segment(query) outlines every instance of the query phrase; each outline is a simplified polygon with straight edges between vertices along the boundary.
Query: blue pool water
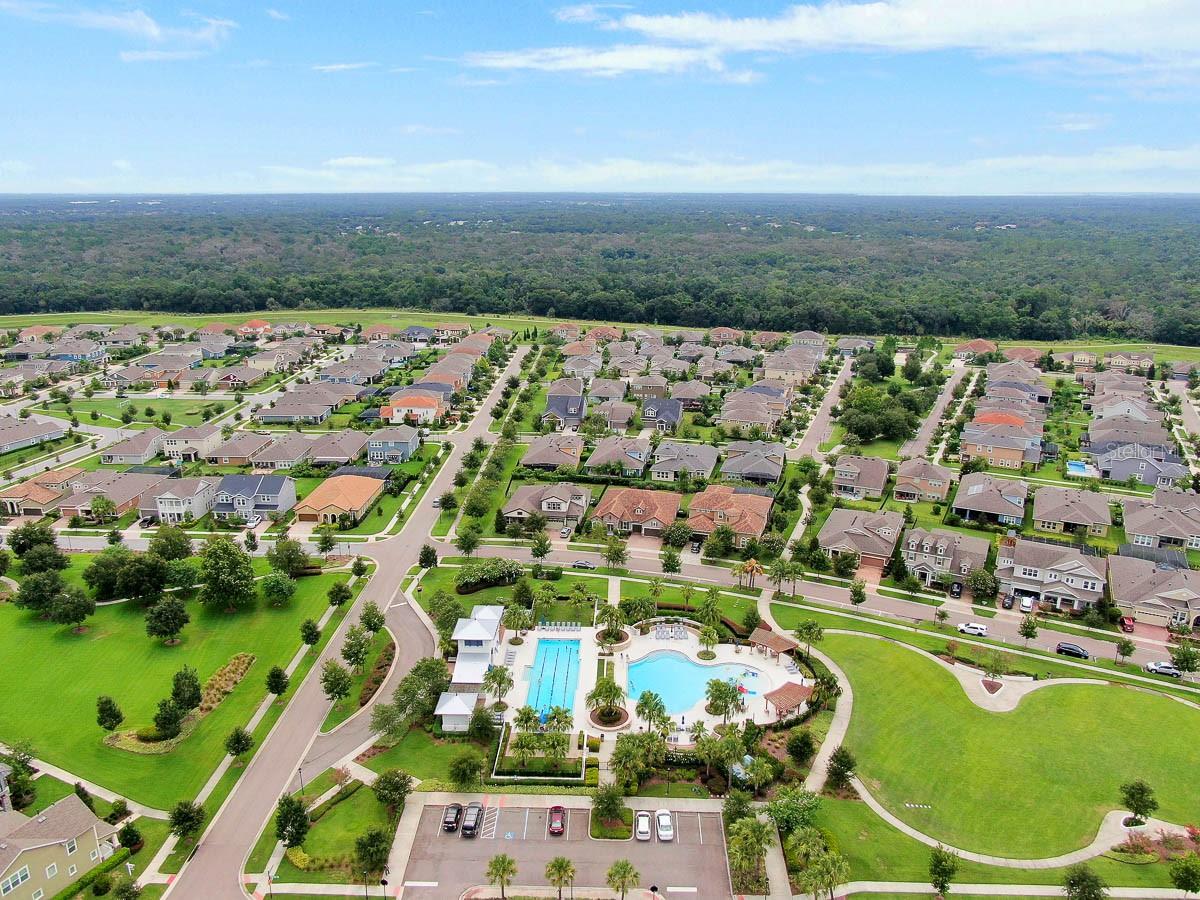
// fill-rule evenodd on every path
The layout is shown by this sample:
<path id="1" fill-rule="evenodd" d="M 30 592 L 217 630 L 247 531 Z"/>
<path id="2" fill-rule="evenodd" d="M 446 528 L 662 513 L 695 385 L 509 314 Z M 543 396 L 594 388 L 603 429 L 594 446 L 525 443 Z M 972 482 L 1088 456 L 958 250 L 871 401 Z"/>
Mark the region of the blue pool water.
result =
<path id="1" fill-rule="evenodd" d="M 541 713 L 545 713 L 557 705 L 573 711 L 580 666 L 580 644 L 579 640 L 539 639 L 534 661 L 530 674 L 530 686 L 526 703 Z"/>
<path id="2" fill-rule="evenodd" d="M 1083 461 L 1074 460 L 1066 462 L 1068 472 L 1075 474 L 1082 475 L 1086 473 L 1086 465 Z"/>
<path id="3" fill-rule="evenodd" d="M 673 715 L 685 712 L 703 700 L 708 682 L 715 679 L 736 681 L 745 687 L 747 696 L 754 696 L 761 692 L 758 684 L 760 677 L 758 671 L 740 664 L 725 664 L 707 665 L 696 661 L 676 651 L 667 650 L 655 652 L 629 666 L 627 690 L 630 703 L 634 705 L 643 691 L 652 691 L 662 698 L 668 712 Z"/>

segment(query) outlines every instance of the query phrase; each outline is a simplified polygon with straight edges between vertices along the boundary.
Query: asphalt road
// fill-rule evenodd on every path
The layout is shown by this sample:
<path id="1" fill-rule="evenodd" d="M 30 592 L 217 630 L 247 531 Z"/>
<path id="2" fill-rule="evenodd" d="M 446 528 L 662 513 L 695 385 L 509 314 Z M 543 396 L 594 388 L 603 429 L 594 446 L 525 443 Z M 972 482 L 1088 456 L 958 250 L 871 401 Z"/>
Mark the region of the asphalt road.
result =
<path id="1" fill-rule="evenodd" d="M 848 358 L 843 361 L 841 370 L 830 385 L 819 406 L 801 443 L 787 455 L 789 459 L 796 460 L 809 455 L 822 461 L 825 455 L 818 450 L 819 444 L 827 440 L 831 432 L 832 420 L 831 410 L 838 401 L 841 387 L 851 375 L 852 360 Z"/>
<path id="2" fill-rule="evenodd" d="M 439 514 L 426 502 L 412 512 L 399 534 L 386 540 L 361 544 L 361 552 L 377 562 L 376 572 L 351 609 L 238 782 L 225 804 L 213 819 L 196 852 L 165 895 L 180 900 L 241 900 L 245 895 L 241 880 L 243 865 L 260 832 L 273 813 L 278 797 L 298 784 L 294 781 L 299 766 L 307 759 L 315 767 L 325 760 L 334 761 L 369 740 L 369 708 L 344 728 L 325 738 L 317 737 L 329 707 L 319 682 L 319 671 L 324 659 L 338 657 L 346 628 L 357 620 L 358 611 L 370 599 L 386 610 L 397 641 L 398 658 L 407 665 L 433 650 L 428 633 L 411 609 L 392 605 L 398 598 L 401 581 L 413 565 Z M 461 458 L 477 435 L 492 442 L 499 436 L 489 433 L 490 412 L 507 377 L 517 373 L 520 361 L 529 348 L 520 348 L 497 380 L 467 428 L 448 437 L 454 449 L 425 496 L 434 497 L 449 489 Z M 408 670 L 398 664 L 378 697 L 387 697 L 391 687 Z"/>
<path id="3" fill-rule="evenodd" d="M 969 371 L 957 359 L 953 364 L 952 374 L 943 385 L 941 392 L 930 411 L 923 419 L 916 435 L 901 447 L 899 456 L 913 458 L 923 456 L 926 452 L 935 430 L 952 398 L 953 390 Z"/>

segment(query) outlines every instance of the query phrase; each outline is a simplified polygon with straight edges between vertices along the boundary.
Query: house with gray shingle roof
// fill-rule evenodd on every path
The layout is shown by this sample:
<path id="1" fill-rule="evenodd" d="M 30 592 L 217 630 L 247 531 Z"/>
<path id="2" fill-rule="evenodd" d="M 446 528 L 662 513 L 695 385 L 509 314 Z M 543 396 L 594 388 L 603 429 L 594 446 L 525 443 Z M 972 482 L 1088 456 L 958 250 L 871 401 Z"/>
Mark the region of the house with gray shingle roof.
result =
<path id="1" fill-rule="evenodd" d="M 1072 534 L 1082 532 L 1092 535 L 1101 536 L 1106 534 L 1111 524 L 1111 516 L 1107 494 L 1055 486 L 1043 486 L 1038 488 L 1034 496 L 1032 514 L 1034 528 L 1044 531 Z"/>
<path id="2" fill-rule="evenodd" d="M 1028 485 L 1023 481 L 998 477 L 985 472 L 974 472 L 962 477 L 952 505 L 953 512 L 965 520 L 986 521 L 1021 526 L 1024 519 L 1025 502 L 1028 495 Z"/>
<path id="3" fill-rule="evenodd" d="M 654 460 L 650 469 L 650 476 L 653 480 L 665 482 L 675 482 L 681 472 L 686 472 L 691 478 L 708 478 L 717 464 L 719 456 L 717 449 L 709 445 L 663 440 L 654 451 Z"/>

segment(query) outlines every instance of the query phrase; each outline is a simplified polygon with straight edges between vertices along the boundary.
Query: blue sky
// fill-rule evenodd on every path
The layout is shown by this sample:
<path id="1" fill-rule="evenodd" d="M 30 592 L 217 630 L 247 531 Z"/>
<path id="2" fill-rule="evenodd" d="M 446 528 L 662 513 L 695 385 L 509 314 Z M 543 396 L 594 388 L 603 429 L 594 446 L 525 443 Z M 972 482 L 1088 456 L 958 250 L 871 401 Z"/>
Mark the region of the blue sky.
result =
<path id="1" fill-rule="evenodd" d="M 496 190 L 763 191 L 952 194 L 1198 190 L 1200 180 L 1200 3 L 1190 0 L 881 0 L 869 3 L 651 2 L 569 5 L 527 2 L 247 2 L 188 0 L 188 5 L 0 0 L 0 192 L 66 192 Z"/>

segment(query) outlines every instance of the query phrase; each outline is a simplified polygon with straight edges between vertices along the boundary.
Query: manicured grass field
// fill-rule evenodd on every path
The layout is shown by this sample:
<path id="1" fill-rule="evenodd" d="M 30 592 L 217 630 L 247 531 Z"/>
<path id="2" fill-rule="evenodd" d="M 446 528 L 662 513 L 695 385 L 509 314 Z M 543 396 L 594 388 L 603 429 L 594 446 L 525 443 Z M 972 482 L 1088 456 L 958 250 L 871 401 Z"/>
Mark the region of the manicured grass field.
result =
<path id="1" fill-rule="evenodd" d="M 302 846 L 311 857 L 322 859 L 345 859 L 348 868 L 354 854 L 355 839 L 373 827 L 392 833 L 386 807 L 379 803 L 370 789 L 364 786 L 328 811 L 321 819 L 312 826 Z M 287 883 L 353 883 L 347 869 L 299 870 L 284 857 L 278 868 L 277 880 Z"/>
<path id="2" fill-rule="evenodd" d="M 136 414 L 132 423 L 159 424 L 161 428 L 160 417 L 165 412 L 171 413 L 171 428 L 200 424 L 204 421 L 203 410 L 207 406 L 214 415 L 229 409 L 234 405 L 232 397 L 226 400 L 204 400 L 197 395 L 196 399 L 128 399 L 106 398 L 101 399 L 73 398 L 69 404 L 51 402 L 45 413 L 59 418 L 70 419 L 73 413 L 82 424 L 93 424 L 108 427 L 123 427 L 122 412 L 127 406 Z M 154 411 L 154 416 L 146 417 L 145 411 L 148 407 Z M 98 418 L 91 418 L 92 411 L 96 413 Z M 68 404 L 73 412 L 65 411 Z"/>
<path id="3" fill-rule="evenodd" d="M 0 739 L 10 742 L 24 737 L 33 741 L 40 757 L 146 805 L 166 809 L 179 799 L 194 796 L 223 756 L 223 741 L 234 726 L 246 723 L 265 693 L 264 676 L 272 665 L 285 665 L 299 647 L 299 623 L 306 618 L 319 618 L 325 607 L 328 586 L 345 575 L 325 575 L 300 579 L 295 597 L 286 609 L 262 605 L 232 614 L 190 602 L 187 609 L 192 618 L 178 646 L 168 647 L 144 635 L 144 610 L 133 603 L 102 607 L 88 622 L 89 630 L 80 636 L 10 606 L 0 606 L 0 656 L 11 673 L 19 673 L 19 686 L 8 691 L 0 710 Z M 140 755 L 106 747 L 95 721 L 95 698 L 102 693 L 115 697 L 126 715 L 125 729 L 149 724 L 158 700 L 169 695 L 172 675 L 185 664 L 195 666 L 202 682 L 239 652 L 252 652 L 257 659 L 243 680 L 176 750 L 163 755 Z"/>
<path id="4" fill-rule="evenodd" d="M 360 672 L 352 673 L 353 681 L 349 694 L 342 702 L 331 707 L 322 726 L 322 731 L 329 731 L 359 711 L 359 694 L 385 649 L 394 644 L 391 634 L 384 629 L 374 635 L 368 656 Z"/>
<path id="5" fill-rule="evenodd" d="M 467 747 L 477 747 L 477 745 L 464 741 L 436 739 L 420 727 L 407 732 L 396 745 L 364 762 L 367 768 L 378 773 L 394 768 L 398 768 L 422 780 L 430 779 L 445 780 L 449 778 L 448 768 L 450 761 Z"/>
<path id="6" fill-rule="evenodd" d="M 923 882 L 927 881 L 930 848 L 889 825 L 861 801 L 823 798 L 815 824 L 832 835 L 840 852 L 848 859 L 851 867 L 850 880 L 866 880 Z M 1032 884 L 1061 884 L 1065 869 L 1040 869 L 997 867 L 960 859 L 955 880 L 961 883 Z M 1166 864 L 1133 864 L 1102 855 L 1087 862 L 1108 884 L 1118 886 L 1161 887 L 1170 885 Z M 953 896 L 962 899 L 956 891 Z"/>
<path id="7" fill-rule="evenodd" d="M 860 776 L 880 801 L 902 819 L 931 836 L 960 848 L 1020 858 L 1048 857 L 1084 846 L 1092 840 L 1104 814 L 1120 805 L 1119 788 L 1123 782 L 1142 777 L 1157 789 L 1162 817 L 1182 824 L 1193 820 L 1198 812 L 1194 791 L 1189 787 L 1188 761 L 1195 752 L 1188 737 L 1200 730 L 1200 713 L 1167 698 L 1114 686 L 1064 685 L 1045 688 L 1026 697 L 1012 714 L 989 713 L 970 702 L 953 676 L 910 649 L 859 636 L 828 635 L 822 646 L 846 671 L 855 690 L 854 710 L 846 743 L 858 756 Z M 906 804 L 929 804 L 929 808 L 909 808 Z"/>

